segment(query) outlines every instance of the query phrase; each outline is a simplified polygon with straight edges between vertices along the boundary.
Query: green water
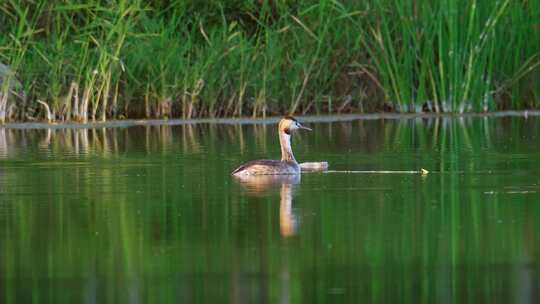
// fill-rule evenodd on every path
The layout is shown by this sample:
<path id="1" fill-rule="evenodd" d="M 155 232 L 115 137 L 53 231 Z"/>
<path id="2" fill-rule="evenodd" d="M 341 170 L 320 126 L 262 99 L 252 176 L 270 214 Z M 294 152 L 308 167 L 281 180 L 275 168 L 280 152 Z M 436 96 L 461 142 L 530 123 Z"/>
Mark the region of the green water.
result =
<path id="1" fill-rule="evenodd" d="M 428 169 L 431 174 L 303 174 L 300 180 L 265 181 L 243 184 L 228 176 L 231 171 L 245 160 L 279 156 L 275 125 L 214 125 L 210 124 L 78 130 L 26 130 L 0 129 L 0 298 L 1 303 L 227 303 L 379 303 L 536 303 L 540 297 L 540 221 L 540 118 L 471 118 L 447 119 L 378 120 L 307 124 L 315 130 L 293 137 L 293 148 L 299 161 L 327 160 L 333 170 L 407 170 Z"/>

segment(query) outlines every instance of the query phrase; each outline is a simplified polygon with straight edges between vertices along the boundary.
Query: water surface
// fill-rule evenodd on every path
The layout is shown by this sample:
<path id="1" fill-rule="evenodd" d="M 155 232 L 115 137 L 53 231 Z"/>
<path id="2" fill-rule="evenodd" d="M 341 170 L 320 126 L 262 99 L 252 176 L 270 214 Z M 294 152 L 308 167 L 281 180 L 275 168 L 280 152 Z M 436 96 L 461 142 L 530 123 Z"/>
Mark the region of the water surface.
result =
<path id="1" fill-rule="evenodd" d="M 2 303 L 178 303 L 336 303 L 340 302 L 473 303 L 536 303 L 540 297 L 540 223 L 540 118 L 494 118 L 378 120 L 308 124 L 315 131 L 293 137 L 293 148 L 299 161 L 326 160 L 333 170 L 429 170 L 431 174 L 305 174 L 297 178 L 240 183 L 228 174 L 243 161 L 280 156 L 275 125 L 237 125 L 207 124 L 168 126 L 139 126 L 124 128 L 29 130 L 0 128 L 0 295 Z"/>

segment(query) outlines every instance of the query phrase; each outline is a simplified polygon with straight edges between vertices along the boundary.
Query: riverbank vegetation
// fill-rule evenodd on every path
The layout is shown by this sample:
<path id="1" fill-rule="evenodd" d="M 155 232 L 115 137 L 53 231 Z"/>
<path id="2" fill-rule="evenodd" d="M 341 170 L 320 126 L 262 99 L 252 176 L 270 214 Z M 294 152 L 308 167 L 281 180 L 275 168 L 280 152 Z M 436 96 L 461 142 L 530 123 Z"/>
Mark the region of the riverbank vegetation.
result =
<path id="1" fill-rule="evenodd" d="M 0 78 L 0 122 L 15 120 L 81 121 L 153 117 L 183 117 L 263 116 L 286 113 L 328 113 L 386 111 L 407 112 L 481 112 L 508 109 L 527 109 L 540 107 L 540 2 L 524 0 L 471 1 L 455 0 L 436 1 L 344 0 L 257 1 L 253 0 L 219 1 L 147 1 L 5 0 L 0 5 Z"/>

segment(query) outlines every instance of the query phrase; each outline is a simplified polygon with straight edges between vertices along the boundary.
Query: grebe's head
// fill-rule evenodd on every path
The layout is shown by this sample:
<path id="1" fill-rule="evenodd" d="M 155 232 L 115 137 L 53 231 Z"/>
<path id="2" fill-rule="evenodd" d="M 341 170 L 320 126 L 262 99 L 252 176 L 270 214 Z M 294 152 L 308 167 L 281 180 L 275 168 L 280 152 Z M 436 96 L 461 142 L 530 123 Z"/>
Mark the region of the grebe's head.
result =
<path id="1" fill-rule="evenodd" d="M 290 135 L 291 133 L 292 132 L 301 129 L 310 131 L 313 130 L 309 128 L 304 126 L 297 121 L 294 117 L 290 116 L 285 116 L 280 120 L 278 128 L 279 128 L 279 131 L 282 131 Z"/>

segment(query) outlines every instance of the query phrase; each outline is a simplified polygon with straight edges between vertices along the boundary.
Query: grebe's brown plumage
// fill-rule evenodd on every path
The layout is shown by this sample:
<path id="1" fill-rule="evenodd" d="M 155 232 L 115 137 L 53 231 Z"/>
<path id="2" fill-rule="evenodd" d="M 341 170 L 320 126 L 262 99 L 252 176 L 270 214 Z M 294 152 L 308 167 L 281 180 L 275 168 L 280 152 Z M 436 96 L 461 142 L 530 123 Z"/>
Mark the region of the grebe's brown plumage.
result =
<path id="1" fill-rule="evenodd" d="M 248 175 L 268 175 L 291 174 L 296 174 L 300 173 L 300 167 L 296 161 L 267 160 L 253 160 L 255 161 L 250 161 L 242 165 L 238 168 L 232 172 L 232 175 L 237 175 L 241 174 Z"/>
<path id="2" fill-rule="evenodd" d="M 294 131 L 301 129 L 312 130 L 303 126 L 293 117 L 289 116 L 285 116 L 280 121 L 278 125 L 278 130 L 282 155 L 281 160 L 255 160 L 244 164 L 232 172 L 232 175 L 269 175 L 292 174 L 300 174 L 301 170 L 293 154 L 291 146 L 291 137 Z"/>

